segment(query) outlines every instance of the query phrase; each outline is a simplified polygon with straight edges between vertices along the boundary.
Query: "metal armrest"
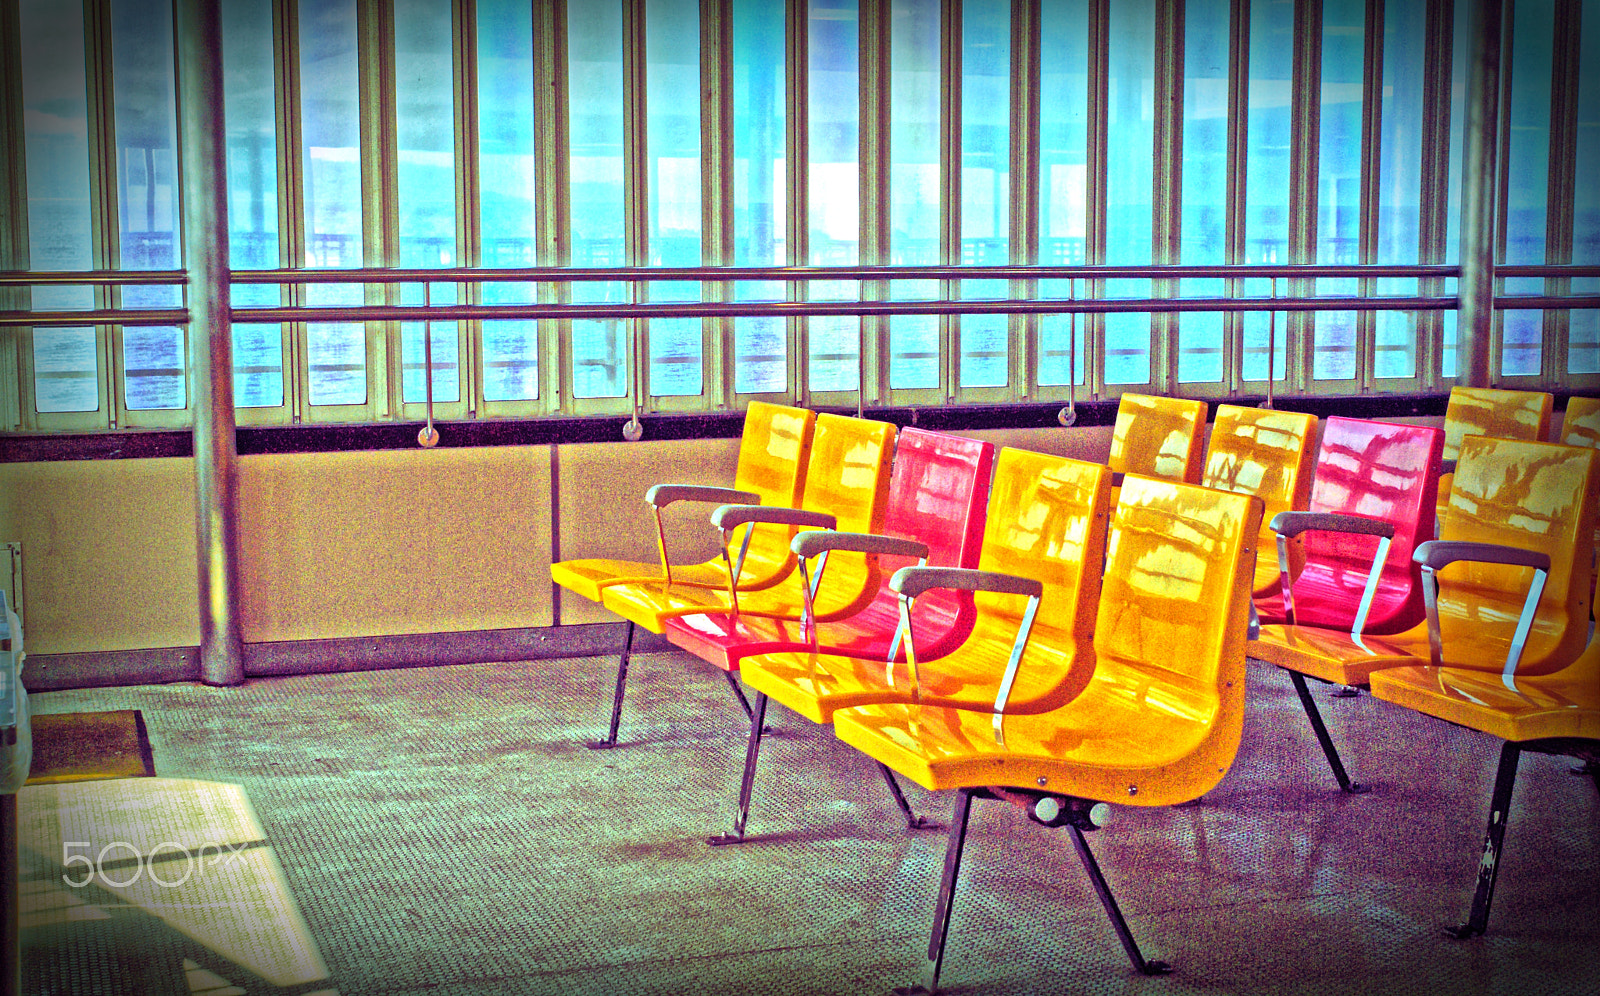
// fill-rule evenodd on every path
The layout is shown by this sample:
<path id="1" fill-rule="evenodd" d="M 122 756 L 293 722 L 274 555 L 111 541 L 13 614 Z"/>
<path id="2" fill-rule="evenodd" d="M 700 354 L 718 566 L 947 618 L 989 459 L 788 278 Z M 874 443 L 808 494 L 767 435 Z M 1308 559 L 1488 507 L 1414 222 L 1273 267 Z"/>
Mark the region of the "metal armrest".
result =
<path id="1" fill-rule="evenodd" d="M 714 486 L 675 484 L 657 484 L 648 489 L 644 497 L 647 503 L 657 508 L 664 508 L 677 501 L 689 501 L 724 504 L 760 504 L 760 496 L 755 493 Z"/>
<path id="2" fill-rule="evenodd" d="M 1503 545 L 1476 542 L 1431 540 L 1420 544 L 1414 552 L 1413 559 L 1421 568 L 1422 589 L 1429 635 L 1431 664 L 1443 666 L 1442 641 L 1437 602 L 1439 585 L 1434 572 L 1452 563 L 1465 561 L 1532 568 L 1535 572 L 1502 671 L 1504 681 L 1511 682 L 1533 622 L 1550 567 L 1550 557 L 1546 554 Z"/>
<path id="3" fill-rule="evenodd" d="M 833 550 L 843 550 L 860 553 L 894 555 L 926 559 L 929 551 L 925 543 L 913 540 L 875 534 L 826 531 L 809 531 L 797 534 L 791 542 L 791 550 L 799 557 L 808 559 Z"/>
<path id="4" fill-rule="evenodd" d="M 830 514 L 801 509 L 745 504 L 727 504 L 716 509 L 711 516 L 712 524 L 725 532 L 745 523 L 771 523 L 825 529 L 834 529 L 836 525 L 836 517 Z"/>
<path id="5" fill-rule="evenodd" d="M 1394 522 L 1366 516 L 1343 513 L 1296 511 L 1284 511 L 1276 514 L 1270 522 L 1270 528 L 1281 536 L 1291 538 L 1307 531 L 1328 531 L 1377 536 L 1392 539 L 1395 531 Z"/>
<path id="6" fill-rule="evenodd" d="M 1043 593 L 1042 583 L 1038 580 L 999 572 L 947 567 L 918 567 L 903 567 L 891 577 L 890 588 L 900 594 L 900 624 L 888 656 L 888 685 L 893 688 L 893 665 L 900 643 L 904 639 L 914 701 L 920 697 L 911 621 L 912 603 L 917 596 L 935 588 L 975 592 L 983 591 L 1024 596 L 1028 599 L 1007 664 L 1003 672 L 993 707 L 993 729 L 997 745 L 1004 746 L 1003 721 L 1006 707 Z"/>
<path id="7" fill-rule="evenodd" d="M 1287 540 L 1308 531 L 1329 531 L 1378 537 L 1378 544 L 1358 608 L 1352 624 L 1351 637 L 1359 643 L 1383 567 L 1387 559 L 1395 530 L 1394 522 L 1371 517 L 1345 513 L 1294 511 L 1276 513 L 1268 526 L 1277 534 L 1277 549 L 1280 571 L 1280 582 L 1286 622 L 1293 624 L 1295 616 Z"/>

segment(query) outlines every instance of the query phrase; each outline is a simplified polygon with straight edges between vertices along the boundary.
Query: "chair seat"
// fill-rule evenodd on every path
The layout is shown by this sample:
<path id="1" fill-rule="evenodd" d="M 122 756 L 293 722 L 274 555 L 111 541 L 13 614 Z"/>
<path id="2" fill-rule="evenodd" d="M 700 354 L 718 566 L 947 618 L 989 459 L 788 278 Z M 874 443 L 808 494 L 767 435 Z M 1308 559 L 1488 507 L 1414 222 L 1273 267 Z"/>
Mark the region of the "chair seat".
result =
<path id="1" fill-rule="evenodd" d="M 1213 721 L 1222 704 L 1182 680 L 1153 682 L 1150 671 L 1101 659 L 1086 690 L 1063 708 L 1042 714 L 1007 716 L 1004 723 L 1005 746 L 995 743 L 992 713 L 902 704 L 881 704 L 840 711 L 833 716 L 837 736 L 930 790 L 983 786 L 1026 786 L 1077 797 L 1146 806 L 1169 805 L 1199 797 L 1221 780 L 1237 746 L 1238 734 L 1221 733 L 1216 751 L 1205 751 L 1204 740 L 1219 728 Z M 1242 682 L 1229 692 L 1242 700 Z M 1184 762 L 1204 757 L 1198 765 Z"/>
<path id="2" fill-rule="evenodd" d="M 1362 636 L 1359 643 L 1346 632 L 1307 626 L 1274 624 L 1261 626 L 1259 637 L 1249 643 L 1247 651 L 1251 657 L 1298 672 L 1322 681 L 1346 685 L 1365 685 L 1374 670 L 1427 662 L 1430 655 L 1425 632 L 1420 646 L 1404 639 L 1407 634 L 1391 637 Z"/>
<path id="3" fill-rule="evenodd" d="M 816 723 L 830 723 L 836 711 L 870 703 L 911 703 L 910 672 L 904 663 L 896 663 L 894 687 L 888 685 L 884 660 L 865 660 L 830 654 L 786 653 L 745 658 L 741 670 L 744 683 Z M 1009 659 L 1014 634 L 992 620 L 981 618 L 957 654 L 932 660 L 919 657 L 920 702 L 926 706 L 985 711 L 993 709 L 999 679 Z M 1072 641 L 1033 640 L 1025 651 L 1008 699 L 1007 713 L 1025 714 L 1044 712 L 1068 703 L 1081 692 L 1087 680 L 1087 667 L 1075 665 Z"/>
<path id="4" fill-rule="evenodd" d="M 814 642 L 798 620 L 718 612 L 675 617 L 666 624 L 666 635 L 673 644 L 727 671 L 739 670 L 741 660 L 768 654 L 805 654 Z M 881 672 L 899 622 L 898 607 L 887 599 L 877 599 L 852 616 L 818 623 L 815 644 L 826 654 L 874 660 Z M 956 631 L 960 609 L 959 603 L 929 599 L 918 605 L 916 616 L 917 633 L 946 633 L 945 639 L 930 639 L 925 650 L 919 638 L 919 655 L 931 658 L 943 654 L 962 634 Z"/>
<path id="5" fill-rule="evenodd" d="M 601 589 L 618 584 L 652 583 L 664 580 L 660 564 L 596 558 L 566 561 L 552 564 L 550 570 L 552 581 L 587 599 L 598 602 L 602 600 Z M 719 563 L 673 566 L 674 583 L 691 587 L 727 588 L 727 572 Z M 749 587 L 759 587 L 759 578 L 756 584 L 745 583 Z"/>

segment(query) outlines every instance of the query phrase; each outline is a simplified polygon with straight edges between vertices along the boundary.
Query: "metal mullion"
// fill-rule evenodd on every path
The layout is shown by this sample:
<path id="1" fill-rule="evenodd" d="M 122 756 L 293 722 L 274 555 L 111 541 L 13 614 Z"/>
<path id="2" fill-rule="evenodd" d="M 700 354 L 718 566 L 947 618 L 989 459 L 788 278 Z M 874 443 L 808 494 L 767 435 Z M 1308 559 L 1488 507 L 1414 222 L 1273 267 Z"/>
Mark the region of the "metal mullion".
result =
<path id="1" fill-rule="evenodd" d="M 1314 262 L 1317 239 L 1317 218 L 1320 141 L 1320 78 L 1322 23 L 1320 0 L 1294 0 L 1293 35 L 1293 58 L 1291 74 L 1291 128 L 1288 251 L 1290 263 Z M 1299 393 L 1315 393 L 1315 320 L 1308 313 L 1290 313 L 1285 323 L 1286 390 Z M 1315 294 L 1315 282 L 1295 278 L 1288 281 L 1289 296 Z"/>
<path id="2" fill-rule="evenodd" d="M 961 162 L 962 154 L 962 0 L 942 0 L 940 12 L 940 62 L 941 90 L 939 147 L 940 187 L 939 261 L 944 266 L 958 266 L 961 262 L 962 178 Z M 940 391 L 944 403 L 954 403 L 960 395 L 961 330 L 959 316 L 947 313 L 938 318 L 940 350 Z M 955 300 L 961 294 L 961 281 L 941 280 L 938 286 L 945 300 Z"/>
<path id="3" fill-rule="evenodd" d="M 889 263 L 890 223 L 889 171 L 890 167 L 891 0 L 861 0 L 859 18 L 859 98 L 860 250 L 857 261 L 863 265 L 883 265 Z M 862 316 L 859 321 L 859 344 L 857 410 L 886 401 L 889 366 L 889 321 L 882 316 Z M 860 282 L 858 294 L 864 300 L 885 300 L 891 295 L 888 281 Z"/>
<path id="4" fill-rule="evenodd" d="M 646 4 L 644 0 L 622 0 L 623 129 L 624 265 L 637 268 L 649 265 L 649 171 Z M 652 405 L 648 375 L 650 354 L 649 327 L 645 319 L 627 319 L 626 359 L 629 376 L 626 391 L 629 413 Z M 627 284 L 630 301 L 637 303 L 649 302 L 649 283 L 636 280 Z"/>
<path id="5" fill-rule="evenodd" d="M 785 239 L 789 266 L 809 264 L 809 106 L 809 75 L 808 0 L 786 0 L 785 15 L 785 146 L 786 196 Z M 805 317 L 795 316 L 785 321 L 788 394 L 800 405 L 810 405 L 809 374 L 809 328 Z M 786 283 L 785 298 L 791 301 L 808 300 L 808 284 L 804 280 Z"/>
<path id="6" fill-rule="evenodd" d="M 1038 258 L 1040 201 L 1039 165 L 1040 161 L 1041 56 L 1040 51 L 1041 13 L 1039 0 L 1013 0 L 1011 7 L 1011 41 L 1010 194 L 1009 245 L 1012 264 L 1034 265 Z M 1012 401 L 1033 401 L 1038 367 L 1038 315 L 1012 315 L 1009 321 L 1009 392 Z M 1037 298 L 1037 280 L 1011 281 L 1010 292 L 1014 298 Z"/>
<path id="7" fill-rule="evenodd" d="M 452 88 L 453 92 L 456 238 L 457 265 L 481 266 L 482 258 L 478 95 L 477 0 L 452 0 Z M 465 417 L 476 418 L 484 406 L 482 321 L 473 320 L 457 322 L 460 394 Z M 481 284 L 472 283 L 456 284 L 456 300 L 461 303 L 481 303 Z"/>
<path id="8" fill-rule="evenodd" d="M 1185 8 L 1183 0 L 1156 0 L 1154 40 L 1154 85 L 1152 225 L 1152 264 L 1171 265 L 1180 262 L 1183 135 L 1184 105 L 1183 101 Z M 1150 315 L 1152 388 L 1158 394 L 1173 394 L 1179 383 L 1179 316 L 1169 312 L 1154 312 Z M 1151 297 L 1178 296 L 1181 285 L 1177 279 L 1152 280 Z"/>
<path id="9" fill-rule="evenodd" d="M 1084 262 L 1089 265 L 1104 265 L 1106 250 L 1109 78 L 1109 32 L 1110 0 L 1089 0 L 1087 91 L 1089 105 L 1086 139 L 1086 213 Z M 1102 314 L 1088 314 L 1082 323 L 1084 338 L 1084 384 L 1088 400 L 1105 395 L 1105 322 Z M 1103 278 L 1086 279 L 1084 298 L 1104 297 L 1107 284 Z"/>
<path id="10" fill-rule="evenodd" d="M 732 36 L 733 0 L 700 0 L 701 54 L 701 93 L 712 97 L 701 101 L 702 263 L 708 265 L 732 265 L 734 258 L 733 40 Z M 735 367 L 734 319 L 715 318 L 702 321 L 703 389 L 701 408 L 719 409 L 729 407 L 735 395 Z M 728 301 L 734 299 L 734 283 L 725 281 L 702 282 L 702 301 Z"/>
<path id="11" fill-rule="evenodd" d="M 1360 186 L 1358 216 L 1358 262 L 1366 265 L 1375 261 L 1378 234 L 1381 181 L 1381 153 L 1382 99 L 1384 75 L 1385 0 L 1366 0 L 1363 27 L 1364 36 Z M 1376 313 L 1358 312 L 1356 316 L 1356 346 L 1355 369 L 1358 390 L 1365 392 L 1373 388 L 1375 379 L 1376 335 Z M 1358 280 L 1358 295 L 1367 297 L 1376 291 L 1376 283 L 1371 277 Z"/>
<path id="12" fill-rule="evenodd" d="M 1577 152 L 1578 96 L 1575 81 L 1579 80 L 1582 6 L 1580 0 L 1557 0 L 1552 72 L 1549 156 L 1547 190 L 1546 264 L 1571 263 L 1575 217 L 1575 171 Z M 1546 384 L 1562 383 L 1566 376 L 1570 310 L 1546 310 L 1542 318 L 1541 381 Z M 1569 293 L 1571 278 L 1555 277 L 1545 279 L 1544 293 L 1550 295 Z"/>
<path id="13" fill-rule="evenodd" d="M 570 201 L 569 80 L 566 0 L 550 0 L 532 7 L 535 165 L 540 195 L 536 204 L 536 262 L 541 266 L 570 267 L 571 263 Z M 545 412 L 571 412 L 572 387 L 570 323 L 564 320 L 538 320 L 540 407 Z M 570 285 L 542 282 L 536 285 L 536 300 L 547 303 L 566 303 L 571 301 Z"/>
<path id="14" fill-rule="evenodd" d="M 275 113 L 279 265 L 287 269 L 305 264 L 305 225 L 303 144 L 297 0 L 273 0 L 273 62 L 275 77 Z M 306 417 L 308 355 L 305 323 L 293 322 L 282 325 L 284 384 L 284 403 L 288 420 L 297 424 Z M 303 284 L 280 285 L 280 303 L 287 306 L 303 305 L 305 298 Z"/>
<path id="15" fill-rule="evenodd" d="M 84 0 L 85 61 L 91 213 L 92 264 L 98 269 L 111 270 L 120 268 L 120 243 L 117 206 L 117 166 L 109 0 Z M 96 326 L 96 344 L 100 368 L 100 406 L 94 414 L 96 427 L 118 429 L 122 406 L 119 349 L 121 327 L 116 325 Z M 97 285 L 93 290 L 96 309 L 121 307 L 121 290 L 114 285 Z"/>
<path id="16" fill-rule="evenodd" d="M 1454 21 L 1454 0 L 1428 0 L 1425 17 L 1422 140 L 1422 159 L 1420 171 L 1419 263 L 1441 263 L 1445 258 L 1448 227 L 1449 149 L 1451 106 L 1452 32 Z M 1417 387 L 1432 392 L 1441 387 L 1439 372 L 1443 348 L 1443 321 L 1440 312 L 1418 313 Z M 1418 282 L 1418 293 L 1435 294 L 1442 291 L 1443 279 L 1427 278 Z"/>
<path id="17" fill-rule="evenodd" d="M 1224 259 L 1230 264 L 1241 264 L 1246 258 L 1246 215 L 1250 0 L 1235 0 L 1230 9 L 1226 165 Z M 1224 316 L 1224 361 L 1225 377 L 1230 395 L 1241 391 L 1244 381 L 1243 313 L 1227 312 Z M 1224 293 L 1231 297 L 1242 293 L 1243 281 L 1228 278 L 1224 283 Z M 1273 373 L 1269 357 L 1268 375 Z"/>
<path id="18" fill-rule="evenodd" d="M 393 0 L 375 0 L 356 4 L 359 120 L 363 266 L 370 268 L 391 267 L 398 265 L 398 157 L 397 150 Z M 366 324 L 369 418 L 392 419 L 403 417 L 403 366 L 400 325 L 392 321 Z M 398 284 L 365 285 L 364 300 L 368 304 L 398 304 Z"/>

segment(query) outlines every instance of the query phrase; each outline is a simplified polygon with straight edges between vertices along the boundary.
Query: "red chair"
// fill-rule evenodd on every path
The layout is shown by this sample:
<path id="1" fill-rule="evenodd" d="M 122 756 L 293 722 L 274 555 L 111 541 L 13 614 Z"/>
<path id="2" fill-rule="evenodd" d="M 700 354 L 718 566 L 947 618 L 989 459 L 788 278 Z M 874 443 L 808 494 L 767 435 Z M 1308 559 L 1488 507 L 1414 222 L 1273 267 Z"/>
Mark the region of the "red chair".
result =
<path id="1" fill-rule="evenodd" d="M 908 427 L 898 435 L 882 531 L 877 535 L 822 531 L 804 532 L 794 540 L 801 553 L 802 582 L 819 589 L 826 586 L 826 561 L 831 550 L 878 554 L 882 583 L 875 598 L 857 613 L 837 619 L 820 621 L 751 614 L 746 608 L 766 600 L 742 600 L 740 613 L 717 612 L 666 619 L 665 634 L 672 643 L 727 671 L 738 671 L 741 658 L 758 654 L 809 651 L 883 661 L 888 656 L 899 622 L 897 597 L 886 585 L 895 568 L 919 561 L 936 566 L 975 567 L 978 561 L 994 457 L 993 443 Z M 945 596 L 918 601 L 919 652 L 934 657 L 964 640 L 973 623 L 974 609 L 971 593 L 939 593 Z M 806 568 L 813 556 L 818 562 L 814 576 Z M 804 617 L 804 590 L 799 607 Z"/>

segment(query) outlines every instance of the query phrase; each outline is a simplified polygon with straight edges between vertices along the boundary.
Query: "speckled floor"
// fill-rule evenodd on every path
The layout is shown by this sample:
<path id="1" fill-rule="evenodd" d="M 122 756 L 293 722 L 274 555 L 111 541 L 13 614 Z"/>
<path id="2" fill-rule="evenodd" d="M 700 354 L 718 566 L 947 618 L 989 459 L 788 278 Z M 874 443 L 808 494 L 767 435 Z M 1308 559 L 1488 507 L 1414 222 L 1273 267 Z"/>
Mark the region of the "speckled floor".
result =
<path id="1" fill-rule="evenodd" d="M 24 989 L 33 993 L 138 992 L 408 994 L 527 993 L 878 993 L 919 980 L 946 839 L 941 831 L 908 832 L 871 765 L 829 733 L 773 706 L 746 844 L 712 849 L 702 839 L 729 826 L 744 749 L 743 718 L 719 674 L 681 654 L 636 656 L 620 748 L 595 753 L 582 745 L 602 731 L 614 663 L 603 658 L 260 679 L 234 689 L 179 685 L 37 694 L 35 712 L 142 709 L 166 795 L 104 815 L 109 787 L 74 797 L 23 792 Z M 1266 993 L 1600 994 L 1600 793 L 1563 758 L 1524 755 L 1489 935 L 1462 943 L 1440 932 L 1467 914 L 1499 743 L 1370 699 L 1333 699 L 1314 689 L 1348 762 L 1375 790 L 1365 797 L 1338 794 L 1285 675 L 1253 663 L 1244 740 L 1236 766 L 1199 807 L 1115 810 L 1106 829 L 1088 836 L 1147 956 L 1172 962 L 1174 975 L 1150 979 L 1132 973 L 1063 831 L 1036 826 L 1002 803 L 975 806 L 941 986 L 950 993 L 1123 993 L 1160 996 Z M 193 823 L 185 846 L 198 848 L 208 834 L 254 863 L 181 898 L 158 887 L 58 886 L 69 869 L 52 833 L 95 838 L 74 852 L 96 854 L 143 811 Z M 913 807 L 944 823 L 954 798 L 908 788 Z M 144 827 L 143 849 L 178 832 Z M 125 882 L 139 866 L 124 858 L 110 879 Z"/>

